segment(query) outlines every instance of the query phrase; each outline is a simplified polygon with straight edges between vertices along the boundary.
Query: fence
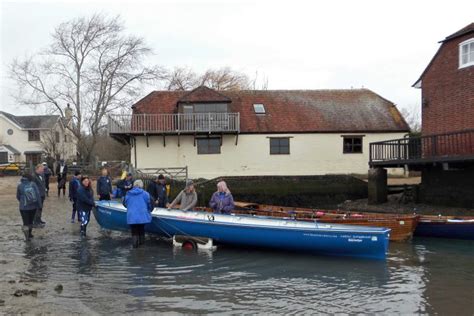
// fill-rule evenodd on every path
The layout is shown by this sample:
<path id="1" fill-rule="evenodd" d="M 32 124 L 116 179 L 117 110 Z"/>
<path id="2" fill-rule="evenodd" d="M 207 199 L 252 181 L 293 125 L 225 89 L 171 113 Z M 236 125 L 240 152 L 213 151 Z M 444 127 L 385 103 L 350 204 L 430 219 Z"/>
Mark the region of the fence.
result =
<path id="1" fill-rule="evenodd" d="M 474 157 L 474 129 L 464 131 L 415 137 L 410 137 L 399 139 L 370 143 L 370 163 L 400 161 L 398 162 L 409 161 L 422 161 L 439 160 L 445 158 L 452 158 Z"/>
<path id="2" fill-rule="evenodd" d="M 184 114 L 178 113 L 176 114 L 143 114 L 121 115 L 110 115 L 108 118 L 108 130 L 109 134 L 120 134 L 141 133 L 154 134 L 152 133 L 165 134 L 183 133 L 214 132 L 240 132 L 240 113 L 202 113 Z"/>

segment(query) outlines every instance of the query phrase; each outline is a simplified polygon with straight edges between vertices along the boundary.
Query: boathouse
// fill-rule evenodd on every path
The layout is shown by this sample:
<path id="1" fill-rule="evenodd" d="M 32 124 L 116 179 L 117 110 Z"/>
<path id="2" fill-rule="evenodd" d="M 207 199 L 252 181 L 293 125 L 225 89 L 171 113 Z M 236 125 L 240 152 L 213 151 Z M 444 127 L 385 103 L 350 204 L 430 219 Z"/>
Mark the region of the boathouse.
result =
<path id="1" fill-rule="evenodd" d="M 329 90 L 298 90 L 218 91 L 202 86 L 190 91 L 154 91 L 133 105 L 133 115 L 110 115 L 108 125 L 109 134 L 116 139 L 131 144 L 131 162 L 137 168 L 176 167 L 187 166 L 190 178 L 212 178 L 222 176 L 309 175 L 344 174 L 366 174 L 369 158 L 369 142 L 405 137 L 409 130 L 407 124 L 393 103 L 367 89 Z M 394 169 L 389 172 L 404 172 Z"/>
<path id="2" fill-rule="evenodd" d="M 374 203 L 386 201 L 384 185 L 385 172 L 384 168 L 390 168 L 404 166 L 413 170 L 422 170 L 422 180 L 419 192 L 419 200 L 423 202 L 448 205 L 470 207 L 474 207 L 474 140 L 474 22 L 459 30 L 440 41 L 441 45 L 436 53 L 413 87 L 421 89 L 422 121 L 422 135 L 418 137 L 403 138 L 386 141 L 375 142 L 370 144 L 370 165 L 375 191 L 369 190 L 369 198 Z"/>

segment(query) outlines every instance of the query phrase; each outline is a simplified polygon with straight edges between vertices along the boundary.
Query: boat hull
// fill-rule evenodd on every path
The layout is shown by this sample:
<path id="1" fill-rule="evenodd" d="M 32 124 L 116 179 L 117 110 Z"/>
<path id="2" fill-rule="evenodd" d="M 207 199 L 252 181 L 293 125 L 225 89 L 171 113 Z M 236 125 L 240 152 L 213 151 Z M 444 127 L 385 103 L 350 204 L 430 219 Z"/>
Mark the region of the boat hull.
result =
<path id="1" fill-rule="evenodd" d="M 197 236 L 211 238 L 217 243 L 248 247 L 254 247 L 328 255 L 349 256 L 376 259 L 385 259 L 387 251 L 390 233 L 390 229 L 315 223 L 255 216 L 212 214 L 204 212 L 192 211 L 169 210 L 156 208 L 152 213 L 152 222 L 144 227 L 147 233 L 169 237 L 177 235 L 186 236 Z M 126 231 L 129 229 L 126 223 L 126 209 L 119 202 L 111 202 L 97 201 L 94 214 L 100 226 L 106 229 Z"/>
<path id="2" fill-rule="evenodd" d="M 390 237 L 390 241 L 404 242 L 412 239 L 413 235 L 418 223 L 419 216 L 415 215 L 404 215 L 376 214 L 356 212 L 356 217 L 351 216 L 355 214 L 340 211 L 316 210 L 304 208 L 296 208 L 279 206 L 254 204 L 250 203 L 238 202 L 236 203 L 244 206 L 234 212 L 241 214 L 250 214 L 280 218 L 292 218 L 303 221 L 307 221 L 348 225 L 366 226 L 371 227 L 385 227 L 391 229 Z"/>
<path id="3" fill-rule="evenodd" d="M 199 220 L 173 216 L 157 216 L 158 225 L 169 235 L 179 235 L 202 236 L 211 238 L 218 243 L 240 246 L 255 247 L 329 255 L 360 257 L 375 259 L 385 259 L 387 250 L 389 238 L 389 230 L 371 231 L 345 229 L 341 231 L 333 229 L 331 225 L 320 224 L 318 229 L 316 223 L 313 229 L 296 227 L 290 228 L 273 227 L 264 225 L 245 225 L 229 223 L 221 223 L 209 220 Z M 233 216 L 231 215 L 219 215 L 223 216 Z"/>
<path id="4" fill-rule="evenodd" d="M 424 237 L 429 237 L 444 238 L 455 239 L 474 240 L 474 220 L 457 221 L 439 220 L 433 219 L 433 220 L 426 218 L 427 219 L 422 218 L 419 223 L 415 231 L 415 236 Z"/>

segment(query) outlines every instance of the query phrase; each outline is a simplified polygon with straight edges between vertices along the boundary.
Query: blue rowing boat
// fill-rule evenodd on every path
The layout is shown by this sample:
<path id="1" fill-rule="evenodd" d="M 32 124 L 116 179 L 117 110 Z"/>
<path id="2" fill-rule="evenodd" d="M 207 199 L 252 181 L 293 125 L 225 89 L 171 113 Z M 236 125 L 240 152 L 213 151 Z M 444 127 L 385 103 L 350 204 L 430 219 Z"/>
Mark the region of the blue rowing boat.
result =
<path id="1" fill-rule="evenodd" d="M 146 225 L 145 230 L 149 233 L 167 237 L 171 237 L 176 235 L 195 236 L 210 238 L 216 243 L 248 247 L 257 247 L 329 255 L 347 256 L 377 259 L 385 259 L 388 248 L 390 229 L 384 228 L 297 221 L 291 219 L 273 218 L 262 216 L 214 214 L 200 211 L 193 211 L 171 210 L 156 208 L 152 213 L 152 223 Z M 94 215 L 102 228 L 114 230 L 129 230 L 126 220 L 126 209 L 121 203 L 113 201 L 97 201 Z"/>
<path id="2" fill-rule="evenodd" d="M 422 215 L 420 219 L 417 227 L 414 233 L 415 236 L 424 237 L 431 237 L 444 238 L 457 239 L 474 240 L 474 217 L 458 217 L 438 216 Z"/>

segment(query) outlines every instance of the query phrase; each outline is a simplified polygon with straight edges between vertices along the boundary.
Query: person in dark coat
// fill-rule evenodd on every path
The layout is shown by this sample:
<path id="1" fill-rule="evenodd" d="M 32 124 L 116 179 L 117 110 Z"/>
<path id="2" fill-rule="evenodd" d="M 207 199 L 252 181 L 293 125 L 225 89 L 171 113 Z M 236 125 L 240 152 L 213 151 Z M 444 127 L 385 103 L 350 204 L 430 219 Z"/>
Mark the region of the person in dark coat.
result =
<path id="1" fill-rule="evenodd" d="M 74 175 L 71 179 L 69 183 L 69 200 L 71 201 L 72 205 L 72 210 L 71 223 L 74 223 L 76 214 L 77 212 L 77 217 L 79 223 L 80 221 L 80 215 L 78 211 L 77 210 L 77 192 L 81 184 L 80 181 L 81 176 L 81 172 L 76 170 Z"/>
<path id="2" fill-rule="evenodd" d="M 34 222 L 34 226 L 37 227 L 42 228 L 45 224 L 45 223 L 42 219 L 42 212 L 44 204 L 44 202 L 46 194 L 46 190 L 44 178 L 44 168 L 42 164 L 38 164 L 35 169 L 35 171 L 32 176 L 33 180 L 33 181 L 36 185 L 39 191 L 41 200 L 41 203 L 36 210 Z"/>
<path id="3" fill-rule="evenodd" d="M 125 197 L 127 192 L 133 188 L 134 179 L 133 178 L 132 173 L 128 173 L 125 179 L 121 180 L 117 183 L 117 191 L 118 193 L 116 197 L 118 198 Z"/>
<path id="4" fill-rule="evenodd" d="M 62 158 L 56 168 L 56 173 L 58 185 L 58 198 L 60 195 L 62 189 L 63 192 L 63 196 L 65 196 L 68 168 L 64 160 Z"/>
<path id="5" fill-rule="evenodd" d="M 99 200 L 109 200 L 111 199 L 112 189 L 112 181 L 109 175 L 108 174 L 108 170 L 104 167 L 101 172 L 103 174 L 98 178 L 97 183 L 97 195 L 99 196 Z"/>
<path id="6" fill-rule="evenodd" d="M 16 196 L 19 203 L 19 208 L 23 223 L 22 230 L 25 236 L 25 240 L 28 241 L 33 237 L 32 232 L 35 216 L 36 210 L 42 208 L 42 201 L 39 189 L 35 182 L 33 181 L 33 177 L 29 174 L 24 174 L 21 179 L 17 187 L 17 192 Z"/>
<path id="7" fill-rule="evenodd" d="M 93 190 L 91 186 L 91 182 L 88 176 L 83 176 L 81 179 L 81 184 L 77 192 L 77 209 L 80 215 L 81 223 L 81 228 L 80 233 L 82 237 L 85 237 L 86 235 L 87 226 L 90 220 L 90 214 L 93 207 L 95 206 Z"/>
<path id="8" fill-rule="evenodd" d="M 161 173 L 155 180 L 155 181 L 150 182 L 150 183 L 147 188 L 147 192 L 149 193 L 153 201 L 153 205 L 157 207 L 164 208 L 168 205 L 168 199 L 166 185 L 166 181 L 163 175 Z"/>
<path id="9" fill-rule="evenodd" d="M 224 181 L 220 181 L 217 185 L 217 190 L 212 196 L 209 205 L 215 213 L 224 214 L 230 214 L 235 207 L 233 198 L 231 193 Z"/>
<path id="10" fill-rule="evenodd" d="M 132 237 L 132 246 L 136 249 L 139 245 L 143 245 L 145 241 L 145 224 L 152 222 L 151 212 L 153 209 L 152 200 L 150 197 L 149 193 L 143 190 L 143 184 L 142 180 L 136 180 L 133 185 L 132 189 L 128 191 L 124 199 L 123 203 L 127 210 L 127 224 L 130 225 Z"/>
<path id="11" fill-rule="evenodd" d="M 45 182 L 46 196 L 49 196 L 49 186 L 50 176 L 52 175 L 52 171 L 51 170 L 48 166 L 46 162 L 43 162 L 44 170 L 44 178 Z"/>

